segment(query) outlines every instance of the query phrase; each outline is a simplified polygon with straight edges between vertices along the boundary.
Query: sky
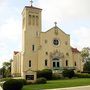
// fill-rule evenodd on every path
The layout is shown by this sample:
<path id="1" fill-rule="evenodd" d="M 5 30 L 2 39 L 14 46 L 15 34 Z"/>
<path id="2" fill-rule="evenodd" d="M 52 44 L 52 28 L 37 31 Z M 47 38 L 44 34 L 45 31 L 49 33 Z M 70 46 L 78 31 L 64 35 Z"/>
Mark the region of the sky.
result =
<path id="1" fill-rule="evenodd" d="M 71 46 L 80 49 L 78 50 L 82 50 L 83 47 L 90 47 L 90 0 L 33 0 L 33 6 L 38 7 L 42 9 L 42 31 L 44 32 L 48 30 L 54 26 L 54 22 L 57 22 L 57 26 L 61 29 L 68 34 L 70 34 L 71 40 L 70 38 L 71 44 Z M 3 62 L 8 61 L 12 58 L 13 58 L 13 51 L 21 51 L 22 47 L 22 14 L 21 16 L 22 11 L 25 6 L 30 6 L 30 0 L 0 0 L 0 67 L 1 67 Z"/>

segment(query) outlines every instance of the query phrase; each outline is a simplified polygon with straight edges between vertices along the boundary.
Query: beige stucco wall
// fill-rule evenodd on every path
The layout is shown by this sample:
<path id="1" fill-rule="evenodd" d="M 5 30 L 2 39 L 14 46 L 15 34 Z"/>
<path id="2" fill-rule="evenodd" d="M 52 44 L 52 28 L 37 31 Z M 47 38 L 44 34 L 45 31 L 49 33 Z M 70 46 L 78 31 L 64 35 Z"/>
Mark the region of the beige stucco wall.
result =
<path id="1" fill-rule="evenodd" d="M 38 70 L 37 65 L 38 67 L 38 49 L 40 45 L 39 46 L 40 42 L 40 38 L 41 26 L 41 9 L 33 8 L 29 7 L 25 7 L 22 13 L 22 20 L 24 17 L 25 21 L 24 23 L 23 26 L 24 24 L 22 31 L 22 42 L 23 40 L 22 45 L 22 50 L 23 54 L 22 55 L 22 66 L 23 64 L 22 70 L 23 74 L 22 72 L 22 76 L 26 76 L 24 75 L 29 73 L 26 71 L 30 70 L 33 72 L 30 72 L 31 76 L 34 72 L 32 71 L 37 71 Z M 38 17 L 38 22 L 37 20 L 38 24 L 37 26 L 36 23 L 36 19 L 35 17 L 34 24 L 33 23 L 33 19 L 32 18 L 33 18 L 32 16 L 31 21 L 29 18 L 29 15 L 36 17 Z M 29 62 L 31 59 L 31 67 L 29 67 Z M 34 50 L 33 52 L 32 47 L 34 44 Z M 32 22 L 30 23 L 29 24 L 29 20 Z"/>
<path id="2" fill-rule="evenodd" d="M 72 52 L 72 54 L 73 60 L 72 58 L 73 62 L 73 63 L 75 67 L 77 72 L 78 71 L 83 71 L 83 66 L 82 57 L 80 52 Z M 76 66 L 75 66 L 75 62 L 76 62 Z"/>
<path id="3" fill-rule="evenodd" d="M 11 71 L 12 75 L 19 76 L 21 76 L 21 53 L 16 53 L 18 54 L 13 54 L 13 59 L 12 64 L 11 67 L 12 65 Z"/>
<path id="4" fill-rule="evenodd" d="M 49 60 L 48 61 L 48 67 L 51 68 L 52 68 L 52 60 L 50 58 L 50 53 L 55 53 L 53 52 L 57 51 L 64 54 L 64 58 L 61 58 L 60 61 L 61 67 L 65 67 L 66 66 L 65 63 L 66 65 L 65 61 L 68 60 L 69 66 L 70 67 L 72 67 L 73 66 L 72 61 L 72 56 L 70 44 L 70 35 L 66 34 L 61 30 L 57 27 L 54 27 L 52 28 L 46 32 L 43 32 L 41 33 L 40 42 L 41 47 L 39 51 L 38 58 L 38 69 L 41 69 L 39 70 L 46 68 L 45 65 L 45 59 Z M 60 42 L 61 43 L 57 46 L 56 47 L 53 43 L 53 41 L 56 37 Z M 57 29 L 58 35 L 55 34 L 55 29 L 56 31 Z M 47 55 L 44 53 L 48 52 L 48 55 Z M 69 55 L 68 57 L 66 54 L 67 52 Z M 45 43 L 45 40 L 47 40 L 47 43 Z M 67 41 L 67 45 L 65 44 Z"/>

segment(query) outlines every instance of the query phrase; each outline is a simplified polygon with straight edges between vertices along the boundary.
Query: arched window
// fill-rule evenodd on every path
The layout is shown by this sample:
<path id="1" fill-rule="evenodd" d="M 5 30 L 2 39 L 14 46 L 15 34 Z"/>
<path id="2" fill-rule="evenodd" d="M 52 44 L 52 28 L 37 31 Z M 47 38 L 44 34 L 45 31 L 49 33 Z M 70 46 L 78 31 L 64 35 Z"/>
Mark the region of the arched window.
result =
<path id="1" fill-rule="evenodd" d="M 31 25 L 31 15 L 29 15 L 28 20 L 28 24 Z"/>
<path id="2" fill-rule="evenodd" d="M 38 38 L 40 33 L 38 31 L 37 30 L 36 35 Z"/>
<path id="3" fill-rule="evenodd" d="M 69 53 L 67 51 L 66 55 L 69 56 Z"/>
<path id="4" fill-rule="evenodd" d="M 66 66 L 68 66 L 68 60 L 66 60 Z"/>
<path id="5" fill-rule="evenodd" d="M 45 62 L 45 66 L 47 66 L 47 62 L 48 62 L 46 58 Z"/>
<path id="6" fill-rule="evenodd" d="M 75 60 L 75 67 L 77 65 Z"/>
<path id="7" fill-rule="evenodd" d="M 32 24 L 35 25 L 35 16 L 33 14 L 32 19 Z"/>
<path id="8" fill-rule="evenodd" d="M 46 55 L 48 55 L 48 52 L 46 52 Z"/>
<path id="9" fill-rule="evenodd" d="M 39 23 L 39 18 L 40 17 L 36 16 L 36 23 L 37 27 Z"/>
<path id="10" fill-rule="evenodd" d="M 35 51 L 35 45 L 32 45 L 32 51 Z"/>
<path id="11" fill-rule="evenodd" d="M 47 43 L 47 40 L 45 40 L 45 43 Z"/>
<path id="12" fill-rule="evenodd" d="M 31 67 L 31 60 L 29 60 L 29 67 Z"/>

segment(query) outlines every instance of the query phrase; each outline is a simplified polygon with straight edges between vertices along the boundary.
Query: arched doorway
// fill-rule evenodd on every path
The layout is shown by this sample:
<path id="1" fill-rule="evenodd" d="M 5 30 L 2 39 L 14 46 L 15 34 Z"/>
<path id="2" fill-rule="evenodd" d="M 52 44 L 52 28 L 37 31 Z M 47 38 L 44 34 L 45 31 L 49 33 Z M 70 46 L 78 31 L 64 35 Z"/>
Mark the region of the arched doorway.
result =
<path id="1" fill-rule="evenodd" d="M 55 69 L 59 69 L 60 65 L 60 61 L 59 58 L 53 58 L 52 61 L 52 67 Z"/>

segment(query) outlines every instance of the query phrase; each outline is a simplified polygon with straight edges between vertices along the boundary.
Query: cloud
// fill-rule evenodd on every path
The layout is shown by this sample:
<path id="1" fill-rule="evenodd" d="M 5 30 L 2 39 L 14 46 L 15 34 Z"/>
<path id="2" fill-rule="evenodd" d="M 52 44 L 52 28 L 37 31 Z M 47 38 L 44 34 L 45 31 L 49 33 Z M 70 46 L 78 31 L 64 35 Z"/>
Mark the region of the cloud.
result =
<path id="1" fill-rule="evenodd" d="M 11 4 L 10 0 L 0 0 L 0 18 L 1 16 L 0 21 L 0 67 L 1 65 L 4 61 L 7 61 L 12 58 L 13 51 L 16 50 L 21 50 L 21 39 L 22 41 L 21 37 L 22 33 L 21 27 L 22 29 L 21 17 L 19 16 L 21 16 L 20 7 L 19 8 L 14 5 L 15 3 L 12 2 Z"/>
<path id="2" fill-rule="evenodd" d="M 73 36 L 72 34 L 72 41 L 71 39 L 72 44 L 71 42 L 72 46 L 73 46 L 77 47 L 79 50 L 83 50 L 81 49 L 85 47 L 90 47 L 90 28 L 84 27 L 80 27 L 79 29 L 72 31 Z"/>
<path id="3" fill-rule="evenodd" d="M 4 4 L 7 0 L 0 0 L 0 5 Z"/>
<path id="4" fill-rule="evenodd" d="M 78 18 L 86 18 L 86 17 L 90 19 L 90 0 L 47 0 L 41 1 L 43 0 L 39 0 L 39 2 L 38 2 L 41 7 L 41 9 L 42 7 L 45 13 L 44 16 L 52 17 L 52 16 L 55 18 L 59 17 L 60 19 L 60 16 L 64 18 L 65 19 L 69 19 L 67 20 Z M 57 17 L 54 17 L 55 16 L 57 15 Z"/>
<path id="5" fill-rule="evenodd" d="M 9 19 L 5 21 L 6 22 L 1 25 L 0 26 L 0 67 L 2 63 L 2 62 L 7 61 L 12 58 L 13 51 L 16 50 L 21 50 L 21 33 L 22 35 L 21 30 L 21 22 L 12 18 L 9 18 Z"/>
<path id="6" fill-rule="evenodd" d="M 0 0 L 0 10 L 1 12 L 3 8 L 4 9 L 8 4 L 7 0 Z"/>
<path id="7" fill-rule="evenodd" d="M 75 20 L 90 20 L 90 0 L 38 0 L 37 5 L 37 6 L 42 8 L 43 9 L 42 13 L 43 27 L 47 29 L 53 25 L 53 22 L 57 21 L 60 26 L 61 23 L 68 22 L 73 22 Z M 48 23 L 48 25 L 46 25 L 44 24 Z"/>
<path id="8" fill-rule="evenodd" d="M 19 37 L 16 36 L 19 36 L 21 27 L 17 27 L 22 25 L 19 24 L 19 21 L 12 19 L 14 18 L 8 18 L 10 19 L 6 20 L 4 24 L 0 26 L 0 40 L 7 39 L 14 40 Z"/>

